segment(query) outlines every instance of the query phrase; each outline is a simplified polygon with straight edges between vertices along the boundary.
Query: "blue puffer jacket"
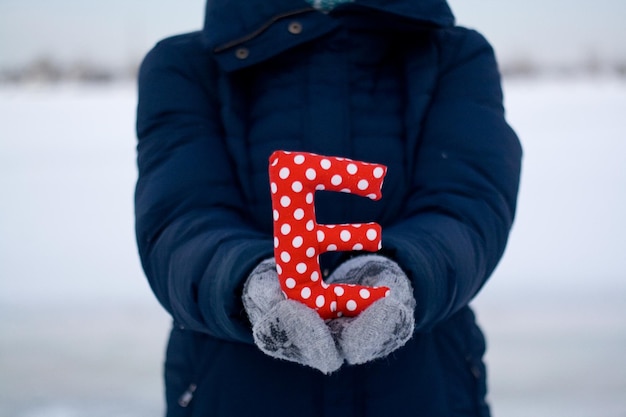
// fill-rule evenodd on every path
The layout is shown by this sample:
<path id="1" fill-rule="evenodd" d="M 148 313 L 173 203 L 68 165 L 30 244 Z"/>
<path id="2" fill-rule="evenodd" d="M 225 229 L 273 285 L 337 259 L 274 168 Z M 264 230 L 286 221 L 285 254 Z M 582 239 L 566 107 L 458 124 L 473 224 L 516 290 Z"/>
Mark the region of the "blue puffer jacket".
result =
<path id="1" fill-rule="evenodd" d="M 503 253 L 515 211 L 521 156 L 519 141 L 505 121 L 499 75 L 491 46 L 476 32 L 454 26 L 452 14 L 444 0 L 356 0 L 327 14 L 316 11 L 302 0 L 250 0 L 240 3 L 227 0 L 208 0 L 205 30 L 163 40 L 147 55 L 140 71 L 137 127 L 139 175 L 136 192 L 136 233 L 142 262 L 153 291 L 174 320 L 165 367 L 168 416 L 342 416 L 488 416 L 485 400 L 484 340 L 467 305 L 489 277 Z M 387 358 L 359 366 L 344 367 L 330 377 L 298 365 L 272 359 L 256 349 L 241 301 L 242 284 L 258 262 L 273 255 L 272 222 L 267 165 L 269 155 L 276 149 L 307 151 L 380 163 L 389 167 L 380 202 L 340 193 L 322 193 L 316 198 L 318 223 L 334 223 L 375 221 L 383 225 L 383 253 L 397 261 L 411 278 L 417 302 L 415 335 L 408 344 Z M 349 254 L 336 253 L 322 257 L 323 270 L 330 271 Z M 193 400 L 178 402 L 185 391 L 193 392 Z"/>

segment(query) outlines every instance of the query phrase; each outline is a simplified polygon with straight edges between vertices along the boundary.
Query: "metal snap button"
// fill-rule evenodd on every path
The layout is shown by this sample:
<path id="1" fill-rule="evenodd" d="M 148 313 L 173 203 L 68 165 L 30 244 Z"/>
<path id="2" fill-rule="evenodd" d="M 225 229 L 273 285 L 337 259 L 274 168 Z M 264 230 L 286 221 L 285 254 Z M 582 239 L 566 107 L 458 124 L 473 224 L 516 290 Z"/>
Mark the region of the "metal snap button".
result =
<path id="1" fill-rule="evenodd" d="M 296 21 L 292 21 L 288 26 L 288 31 L 292 34 L 299 34 L 301 33 L 303 28 L 301 23 Z"/>
<path id="2" fill-rule="evenodd" d="M 241 47 L 243 48 L 239 48 L 235 51 L 235 55 L 237 58 L 242 60 L 247 58 L 249 55 L 249 50 L 246 48 Z"/>

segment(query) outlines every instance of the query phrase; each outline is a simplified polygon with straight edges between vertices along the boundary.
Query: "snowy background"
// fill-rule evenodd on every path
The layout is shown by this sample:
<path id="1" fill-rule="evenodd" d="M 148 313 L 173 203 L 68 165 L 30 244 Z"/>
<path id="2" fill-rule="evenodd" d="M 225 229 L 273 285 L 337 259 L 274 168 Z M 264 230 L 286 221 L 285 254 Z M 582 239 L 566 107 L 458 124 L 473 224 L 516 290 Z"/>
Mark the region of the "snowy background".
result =
<path id="1" fill-rule="evenodd" d="M 151 417 L 163 414 L 161 371 L 169 320 L 152 295 L 140 269 L 133 235 L 133 190 L 136 177 L 134 122 L 136 99 L 132 78 L 140 57 L 160 38 L 201 27 L 204 0 L 171 1 L 135 2 L 82 2 L 78 0 L 1 0 L 0 5 L 0 417 Z M 490 398 L 494 417 L 626 417 L 626 172 L 626 3 L 622 0 L 514 0 L 510 1 L 450 0 L 460 24 L 479 28 L 495 46 L 503 69 L 523 77 L 504 80 L 508 119 L 521 137 L 525 152 L 518 215 L 505 257 L 474 305 L 488 339 Z M 101 84 L 75 84 L 72 80 L 96 81 Z"/>
<path id="2" fill-rule="evenodd" d="M 0 87 L 0 417 L 148 417 L 162 414 L 161 366 L 169 321 L 146 285 L 137 258 L 133 233 L 132 193 L 136 176 L 133 127 L 136 98 L 133 85 Z M 525 154 L 518 215 L 506 255 L 492 279 L 474 304 L 488 338 L 491 399 L 495 417 L 626 417 L 626 223 L 626 80 L 611 79 L 545 79 L 506 81 L 505 85 L 509 120 L 522 138 Z"/>

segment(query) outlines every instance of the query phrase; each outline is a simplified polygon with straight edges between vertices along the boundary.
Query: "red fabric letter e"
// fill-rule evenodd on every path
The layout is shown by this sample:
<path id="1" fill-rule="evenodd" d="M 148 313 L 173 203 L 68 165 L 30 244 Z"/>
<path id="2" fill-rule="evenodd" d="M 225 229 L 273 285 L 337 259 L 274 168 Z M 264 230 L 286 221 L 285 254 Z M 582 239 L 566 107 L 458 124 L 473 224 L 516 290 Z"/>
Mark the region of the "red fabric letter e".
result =
<path id="1" fill-rule="evenodd" d="M 361 250 L 373 252 L 381 249 L 381 227 L 377 223 L 357 224 L 321 225 L 316 222 L 314 199 L 315 189 L 350 193 L 376 200 L 380 199 L 383 180 L 387 169 L 384 165 L 363 162 L 337 157 L 329 157 L 303 152 L 276 151 L 271 155 L 269 171 L 274 221 L 274 248 L 277 270 L 281 286 L 287 298 L 299 301 L 317 311 L 324 320 L 344 316 L 355 316 L 379 299 L 389 295 L 388 287 L 372 287 L 344 284 L 325 284 L 320 273 L 319 256 L 322 252 Z"/>

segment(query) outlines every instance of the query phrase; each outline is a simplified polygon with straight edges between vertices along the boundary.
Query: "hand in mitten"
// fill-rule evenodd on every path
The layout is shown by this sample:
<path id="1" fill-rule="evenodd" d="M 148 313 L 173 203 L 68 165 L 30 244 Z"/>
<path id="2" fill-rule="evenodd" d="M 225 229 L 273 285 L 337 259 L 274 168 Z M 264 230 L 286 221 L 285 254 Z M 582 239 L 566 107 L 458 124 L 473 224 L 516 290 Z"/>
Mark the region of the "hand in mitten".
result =
<path id="1" fill-rule="evenodd" d="M 351 259 L 339 266 L 328 279 L 327 283 L 338 283 L 357 284 L 369 286 L 385 286 L 390 288 L 390 295 L 377 301 L 355 317 L 332 319 L 328 324 L 347 362 L 351 364 L 361 364 L 387 355 L 404 345 L 412 336 L 415 324 L 414 314 L 415 304 L 412 287 L 408 278 L 397 263 L 385 257 L 377 255 L 363 255 Z"/>
<path id="2" fill-rule="evenodd" d="M 274 258 L 263 261 L 257 266 L 249 276 L 244 286 L 242 300 L 251 323 L 255 344 L 266 354 L 273 357 L 298 363 L 315 368 L 327 374 L 337 370 L 343 362 L 329 329 L 317 312 L 301 303 L 296 301 L 286 299 L 279 284 Z"/>

